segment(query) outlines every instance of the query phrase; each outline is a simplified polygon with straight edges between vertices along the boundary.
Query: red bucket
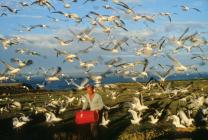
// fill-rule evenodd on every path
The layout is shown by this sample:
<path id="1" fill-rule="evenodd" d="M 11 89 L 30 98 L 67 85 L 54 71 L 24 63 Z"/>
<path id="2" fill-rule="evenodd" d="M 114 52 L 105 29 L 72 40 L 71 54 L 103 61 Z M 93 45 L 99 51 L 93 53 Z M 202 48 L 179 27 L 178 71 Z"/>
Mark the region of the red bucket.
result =
<path id="1" fill-rule="evenodd" d="M 80 111 L 76 112 L 75 116 L 75 120 L 76 124 L 84 124 L 93 123 L 97 121 L 98 121 L 99 117 L 98 113 L 95 111 Z"/>

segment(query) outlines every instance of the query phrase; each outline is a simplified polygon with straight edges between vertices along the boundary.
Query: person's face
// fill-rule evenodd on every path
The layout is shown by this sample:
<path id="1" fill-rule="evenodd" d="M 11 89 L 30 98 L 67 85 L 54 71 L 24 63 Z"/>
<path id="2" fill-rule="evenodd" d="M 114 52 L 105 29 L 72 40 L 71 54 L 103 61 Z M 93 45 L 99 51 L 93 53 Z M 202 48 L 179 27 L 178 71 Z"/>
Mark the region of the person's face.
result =
<path id="1" fill-rule="evenodd" d="M 94 93 L 94 89 L 91 87 L 87 87 L 86 90 L 87 90 L 87 94 L 91 94 L 90 95 Z"/>

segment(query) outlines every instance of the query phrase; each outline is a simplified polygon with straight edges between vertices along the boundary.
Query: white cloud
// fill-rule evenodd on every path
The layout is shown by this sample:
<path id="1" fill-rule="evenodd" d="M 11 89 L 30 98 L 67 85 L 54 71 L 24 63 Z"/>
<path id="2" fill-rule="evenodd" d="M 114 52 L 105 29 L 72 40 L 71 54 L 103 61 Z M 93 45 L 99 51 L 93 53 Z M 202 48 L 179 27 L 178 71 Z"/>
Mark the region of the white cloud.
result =
<path id="1" fill-rule="evenodd" d="M 8 18 L 18 17 L 21 18 L 31 18 L 38 19 L 43 18 L 43 16 L 39 16 L 29 15 L 23 15 L 17 14 L 19 15 L 9 15 Z"/>
<path id="2" fill-rule="evenodd" d="M 202 30 L 206 29 L 207 25 L 208 27 L 208 22 L 204 22 L 192 21 L 181 21 L 183 22 L 176 21 L 178 22 L 174 22 L 170 24 L 166 23 L 168 24 L 166 24 L 164 29 L 166 30 L 164 31 L 175 31 L 177 29 L 179 30 L 187 28 L 187 27 L 195 29 L 204 29 Z"/>
<path id="3" fill-rule="evenodd" d="M 138 3 L 138 4 L 142 2 L 139 0 L 119 0 L 126 3 Z"/>

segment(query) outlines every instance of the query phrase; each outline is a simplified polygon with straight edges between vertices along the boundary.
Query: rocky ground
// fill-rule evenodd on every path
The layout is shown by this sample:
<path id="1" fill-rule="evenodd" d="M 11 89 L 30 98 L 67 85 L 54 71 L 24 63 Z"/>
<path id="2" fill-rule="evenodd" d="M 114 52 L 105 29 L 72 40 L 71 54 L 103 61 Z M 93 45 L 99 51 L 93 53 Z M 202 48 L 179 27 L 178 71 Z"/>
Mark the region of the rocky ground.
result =
<path id="1" fill-rule="evenodd" d="M 104 103 L 108 106 L 120 105 L 119 107 L 108 111 L 110 122 L 107 128 L 100 126 L 100 139 L 138 140 L 161 139 L 207 139 L 208 135 L 207 115 L 202 115 L 200 110 L 208 108 L 205 103 L 194 103 L 195 100 L 201 97 L 205 99 L 208 97 L 208 80 L 196 80 L 194 81 L 178 81 L 166 82 L 162 87 L 154 83 L 148 87 L 140 83 L 120 83 L 103 87 L 97 88 L 96 92 L 102 95 Z M 83 130 L 86 132 L 82 134 L 82 139 L 90 139 L 88 126 L 77 126 L 74 121 L 75 111 L 80 110 L 81 106 L 77 100 L 86 91 L 47 91 L 43 90 L 41 91 L 22 88 L 22 85 L 1 85 L 0 105 L 1 110 L 0 115 L 0 140 L 9 139 L 48 139 L 61 140 L 76 139 L 80 138 L 77 131 Z M 150 108 L 142 113 L 142 120 L 139 125 L 133 125 L 130 121 L 132 117 L 128 111 L 129 107 L 127 102 L 132 102 L 132 97 L 137 97 L 142 94 L 143 95 L 144 105 L 146 105 Z M 188 110 L 192 110 L 190 117 L 194 118 L 194 123 L 190 127 L 182 128 L 177 128 L 173 125 L 171 120 L 167 121 L 168 115 L 176 115 L 178 110 L 183 109 L 185 113 Z M 68 97 L 76 97 L 72 104 L 68 106 L 66 110 L 62 113 L 57 113 L 56 108 L 46 107 L 46 105 L 54 100 L 65 100 L 64 94 Z M 34 108 L 36 107 L 43 107 L 47 109 L 47 111 L 52 111 L 59 117 L 63 119 L 62 121 L 55 123 L 47 123 L 45 117 L 44 113 L 35 113 Z M 23 112 L 25 115 L 30 117 L 31 121 L 19 128 L 13 128 L 12 120 L 14 117 L 18 117 L 22 115 Z M 157 124 L 153 124 L 149 123 L 148 115 L 154 114 L 156 109 L 159 110 L 164 110 Z M 14 108 L 10 108 L 15 101 L 20 103 L 22 107 Z M 163 91 L 169 85 L 169 91 Z M 116 99 L 112 99 L 114 91 Z M 205 116 L 205 120 L 201 118 Z"/>

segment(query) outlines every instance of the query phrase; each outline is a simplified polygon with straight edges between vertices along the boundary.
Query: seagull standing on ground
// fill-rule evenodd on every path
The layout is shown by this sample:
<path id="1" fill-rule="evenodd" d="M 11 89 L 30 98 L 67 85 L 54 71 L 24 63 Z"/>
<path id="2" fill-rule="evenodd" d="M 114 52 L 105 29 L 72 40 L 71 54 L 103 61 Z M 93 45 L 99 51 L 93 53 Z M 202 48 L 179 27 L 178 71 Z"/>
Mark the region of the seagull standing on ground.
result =
<path id="1" fill-rule="evenodd" d="M 142 120 L 141 115 L 141 114 L 140 112 L 138 116 L 137 112 L 131 109 L 129 109 L 128 112 L 130 112 L 132 114 L 133 120 L 131 120 L 132 125 L 133 124 L 135 124 L 139 125 L 141 120 Z"/>
<path id="2" fill-rule="evenodd" d="M 102 116 L 102 122 L 99 124 L 105 127 L 107 127 L 108 123 L 109 125 L 110 120 L 105 118 L 105 113 L 103 111 Z"/>

